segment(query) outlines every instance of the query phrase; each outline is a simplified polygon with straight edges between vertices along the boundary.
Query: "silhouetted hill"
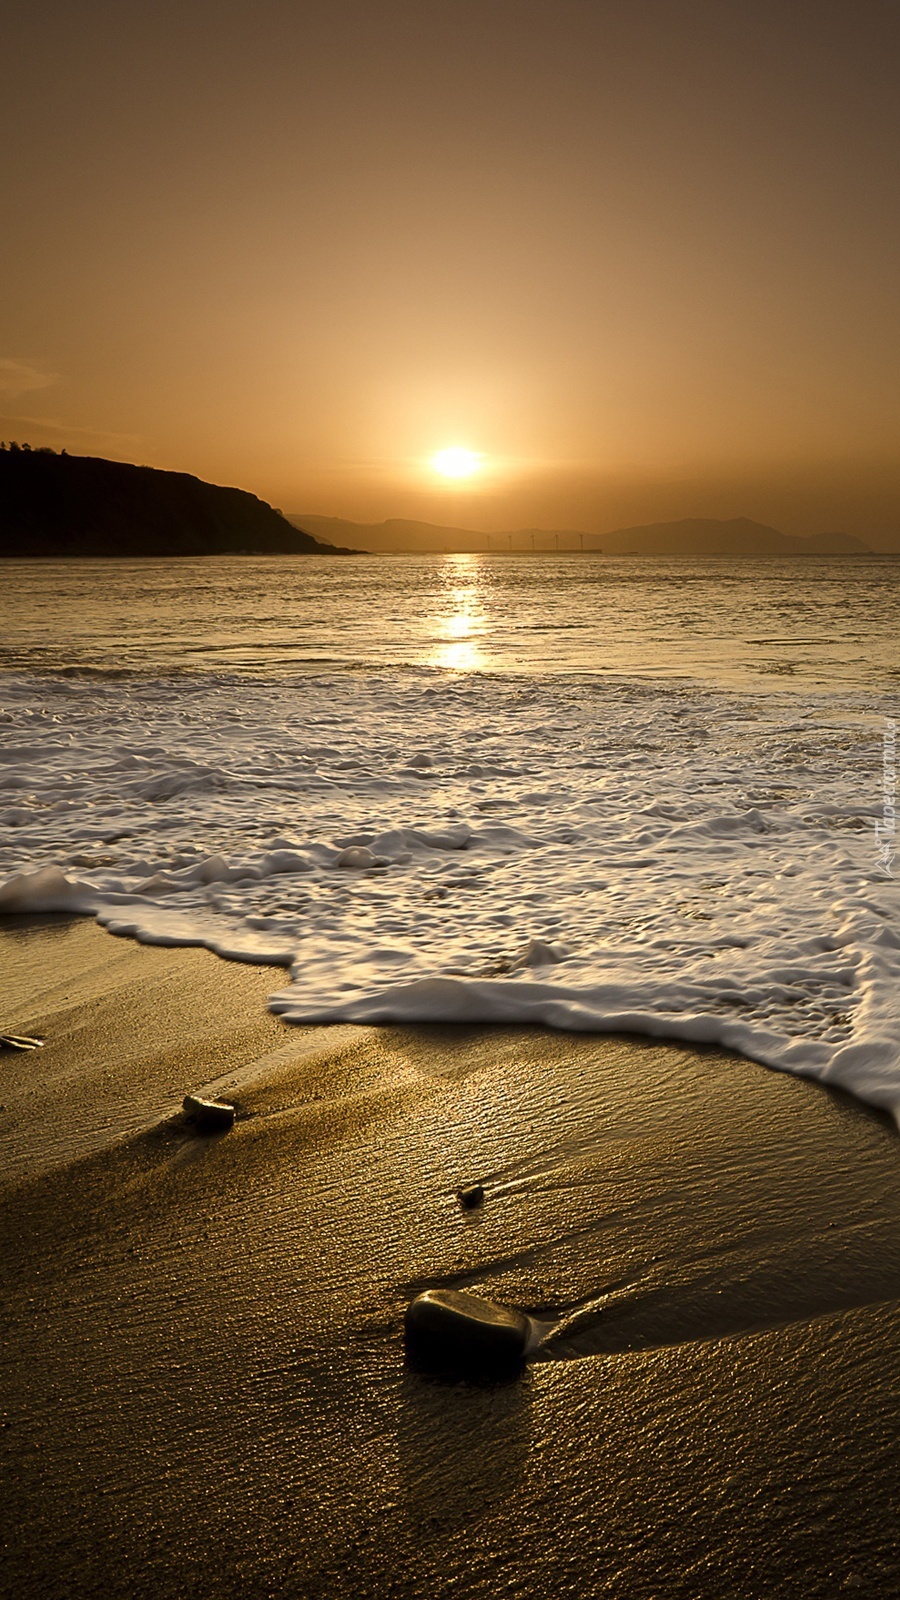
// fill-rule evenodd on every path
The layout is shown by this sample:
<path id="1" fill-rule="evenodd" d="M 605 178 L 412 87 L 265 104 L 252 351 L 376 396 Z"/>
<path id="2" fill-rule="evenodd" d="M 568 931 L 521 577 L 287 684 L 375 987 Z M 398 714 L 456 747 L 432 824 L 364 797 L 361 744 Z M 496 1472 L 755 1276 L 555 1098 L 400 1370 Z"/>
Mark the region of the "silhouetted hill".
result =
<path id="1" fill-rule="evenodd" d="M 247 491 L 209 484 L 193 476 L 96 458 L 62 455 L 43 450 L 5 449 L 0 450 L 0 557 L 149 556 L 168 557 L 239 553 L 292 554 L 333 554 L 354 553 L 325 544 L 288 522 L 279 512 Z"/>
<path id="2" fill-rule="evenodd" d="M 784 535 L 775 529 L 743 517 L 731 520 L 693 519 L 620 529 L 602 535 L 569 530 L 526 529 L 494 534 L 396 518 L 377 524 L 360 524 L 333 517 L 289 515 L 289 520 L 320 537 L 351 541 L 357 548 L 378 553 L 511 552 L 521 553 L 598 552 L 610 555 L 723 556 L 732 558 L 801 555 L 870 554 L 867 545 L 849 534 L 832 533 L 806 538 Z"/>

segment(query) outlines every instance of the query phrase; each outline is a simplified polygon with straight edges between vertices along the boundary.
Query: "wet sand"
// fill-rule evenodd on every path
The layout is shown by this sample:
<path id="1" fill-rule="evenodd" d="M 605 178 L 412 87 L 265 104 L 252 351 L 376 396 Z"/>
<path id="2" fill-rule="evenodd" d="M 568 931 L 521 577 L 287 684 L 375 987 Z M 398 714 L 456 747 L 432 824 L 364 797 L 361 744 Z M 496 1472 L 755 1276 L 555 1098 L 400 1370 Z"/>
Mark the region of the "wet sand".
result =
<path id="1" fill-rule="evenodd" d="M 284 985 L 284 972 L 221 963 L 204 951 L 147 949 L 112 938 L 88 922 L 45 921 L 0 928 L 4 1028 L 47 1035 L 44 1051 L 0 1057 L 3 1516 L 1 1593 L 18 1597 L 214 1596 L 608 1596 L 620 1600 L 757 1599 L 900 1593 L 897 1363 L 900 1346 L 900 1142 L 887 1120 L 846 1098 L 712 1050 L 522 1029 L 290 1029 L 265 1012 L 265 995 Z M 400 1334 L 409 1297 L 434 1285 L 473 1288 L 546 1319 L 555 1329 L 519 1380 L 496 1387 L 442 1381 L 405 1370 Z M 233 1097 L 241 1115 L 231 1134 L 201 1141 L 177 1114 L 183 1093 L 212 1085 Z M 483 1209 L 464 1213 L 453 1191 L 476 1180 L 487 1190 Z"/>

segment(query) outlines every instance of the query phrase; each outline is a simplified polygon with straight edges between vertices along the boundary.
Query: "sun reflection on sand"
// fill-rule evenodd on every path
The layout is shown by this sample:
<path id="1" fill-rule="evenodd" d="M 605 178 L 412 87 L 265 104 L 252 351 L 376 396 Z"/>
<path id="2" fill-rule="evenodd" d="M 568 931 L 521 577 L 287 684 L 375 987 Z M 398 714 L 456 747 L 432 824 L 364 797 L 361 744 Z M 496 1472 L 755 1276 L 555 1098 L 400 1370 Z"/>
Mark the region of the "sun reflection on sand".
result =
<path id="1" fill-rule="evenodd" d="M 441 607 L 433 620 L 435 631 L 439 637 L 450 642 L 440 644 L 433 657 L 433 664 L 452 670 L 466 672 L 477 670 L 483 665 L 484 657 L 477 641 L 486 631 L 489 622 L 482 607 L 480 558 L 467 554 L 455 554 L 447 558 L 441 573 L 444 590 Z"/>

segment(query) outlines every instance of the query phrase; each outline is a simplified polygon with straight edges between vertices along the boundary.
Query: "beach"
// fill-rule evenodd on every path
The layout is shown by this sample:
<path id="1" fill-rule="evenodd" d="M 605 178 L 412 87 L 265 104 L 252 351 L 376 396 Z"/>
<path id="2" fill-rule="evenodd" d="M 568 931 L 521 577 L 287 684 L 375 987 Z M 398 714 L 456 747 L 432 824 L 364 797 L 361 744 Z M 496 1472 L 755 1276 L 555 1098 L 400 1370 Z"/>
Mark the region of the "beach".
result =
<path id="1" fill-rule="evenodd" d="M 0 356 L 0 1600 L 842 1600 L 900 1600 L 900 903 L 897 802 L 900 654 L 900 457 L 897 426 L 897 8 L 885 5 L 487 4 L 68 5 L 50 0 L 5 17 L 6 272 Z"/>
<path id="2" fill-rule="evenodd" d="M 291 1028 L 266 1013 L 265 996 L 285 981 L 280 970 L 221 962 L 205 951 L 145 949 L 77 918 L 4 921 L 5 1028 L 46 1035 L 43 1051 L 2 1056 L 4 1593 L 17 1596 L 592 1594 L 641 1600 L 897 1593 L 895 1369 L 900 1338 L 900 1146 L 888 1118 L 845 1095 L 710 1048 L 519 1027 Z M 469 1288 L 542 1319 L 548 1335 L 515 1381 L 483 1386 L 410 1372 L 403 1359 L 402 1314 L 416 1292 L 436 1286 Z M 206 1087 L 239 1108 L 231 1134 L 203 1140 L 183 1122 L 181 1096 Z M 485 1205 L 466 1213 L 454 1191 L 480 1181 Z"/>

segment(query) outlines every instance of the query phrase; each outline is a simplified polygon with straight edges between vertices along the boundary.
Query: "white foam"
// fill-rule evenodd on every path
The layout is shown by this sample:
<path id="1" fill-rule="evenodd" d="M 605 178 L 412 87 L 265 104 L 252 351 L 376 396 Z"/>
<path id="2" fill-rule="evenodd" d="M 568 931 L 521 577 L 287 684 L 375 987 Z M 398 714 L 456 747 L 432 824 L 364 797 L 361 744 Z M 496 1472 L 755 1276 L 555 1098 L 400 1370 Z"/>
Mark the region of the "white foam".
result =
<path id="1" fill-rule="evenodd" d="M 273 998 L 273 1009 L 297 1022 L 469 1021 L 534 1022 L 561 1028 L 619 1030 L 723 1044 L 774 1067 L 832 1082 L 897 1115 L 900 1108 L 900 925 L 896 885 L 879 866 L 874 825 L 881 815 L 882 711 L 874 697 L 764 696 L 623 680 L 462 678 L 412 673 L 340 674 L 269 684 L 214 678 L 147 683 L 5 680 L 0 725 L 0 770 L 14 802 L 1 811 L 0 911 L 88 911 L 115 932 L 162 944 L 201 944 L 227 957 L 291 966 L 292 984 Z"/>

